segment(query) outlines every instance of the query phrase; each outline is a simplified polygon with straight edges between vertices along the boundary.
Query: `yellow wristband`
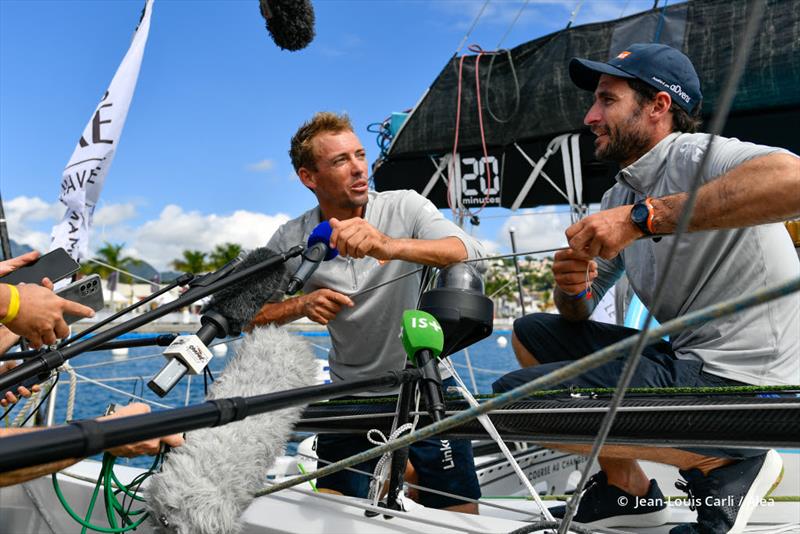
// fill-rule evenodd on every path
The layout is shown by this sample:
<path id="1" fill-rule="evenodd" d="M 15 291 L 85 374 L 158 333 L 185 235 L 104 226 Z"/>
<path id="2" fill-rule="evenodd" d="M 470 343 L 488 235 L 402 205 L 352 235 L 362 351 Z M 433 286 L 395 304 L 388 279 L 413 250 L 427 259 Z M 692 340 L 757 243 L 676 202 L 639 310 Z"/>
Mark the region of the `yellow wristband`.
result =
<path id="1" fill-rule="evenodd" d="M 19 312 L 20 302 L 20 296 L 17 287 L 11 284 L 4 284 L 10 289 L 10 298 L 6 315 L 0 320 L 0 324 L 6 325 L 14 320 Z"/>

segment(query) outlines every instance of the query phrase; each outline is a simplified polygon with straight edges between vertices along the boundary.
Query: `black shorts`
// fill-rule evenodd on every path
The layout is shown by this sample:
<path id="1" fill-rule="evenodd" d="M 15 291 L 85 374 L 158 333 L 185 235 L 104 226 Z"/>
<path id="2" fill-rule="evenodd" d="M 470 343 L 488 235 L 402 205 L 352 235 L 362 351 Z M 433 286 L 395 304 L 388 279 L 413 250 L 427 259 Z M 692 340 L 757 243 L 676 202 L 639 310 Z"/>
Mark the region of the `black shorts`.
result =
<path id="1" fill-rule="evenodd" d="M 443 440 L 434 438 L 416 442 L 409 447 L 409 460 L 418 475 L 420 486 L 477 500 L 481 496 L 479 484 L 475 469 L 471 442 L 467 440 Z M 317 440 L 317 455 L 322 460 L 321 464 L 332 463 L 375 447 L 362 434 L 319 434 Z M 347 470 L 343 470 L 317 480 L 317 487 L 334 490 L 346 495 L 366 498 L 368 494 L 370 477 Z M 425 491 L 420 489 L 419 494 L 420 504 L 432 508 L 444 508 L 465 504 L 465 501 Z M 373 473 L 379 459 L 378 458 L 353 466 L 358 470 Z M 444 387 L 456 384 L 452 378 L 444 381 Z"/>
<path id="2" fill-rule="evenodd" d="M 514 335 L 541 365 L 524 368 L 508 373 L 493 383 L 493 392 L 498 393 L 507 391 L 545 375 L 578 359 L 640 332 L 630 328 L 592 321 L 569 321 L 556 314 L 536 313 L 517 319 L 514 324 Z M 630 383 L 630 387 L 720 387 L 745 385 L 740 382 L 704 372 L 702 362 L 696 360 L 678 359 L 668 341 L 660 340 L 655 343 L 645 347 L 638 365 Z M 615 387 L 623 370 L 625 358 L 619 358 L 575 377 L 565 383 L 554 385 L 554 388 L 595 388 Z M 730 458 L 743 458 L 763 454 L 762 450 L 747 449 L 681 448 L 702 455 Z"/>

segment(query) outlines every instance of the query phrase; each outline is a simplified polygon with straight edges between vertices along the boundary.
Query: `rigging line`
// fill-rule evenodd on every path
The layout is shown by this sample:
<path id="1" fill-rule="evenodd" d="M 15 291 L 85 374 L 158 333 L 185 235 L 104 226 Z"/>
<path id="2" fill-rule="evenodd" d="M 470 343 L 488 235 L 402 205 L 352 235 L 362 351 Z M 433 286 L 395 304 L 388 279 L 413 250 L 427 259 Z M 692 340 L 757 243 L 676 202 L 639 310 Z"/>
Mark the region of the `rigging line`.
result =
<path id="1" fill-rule="evenodd" d="M 530 0 L 526 0 L 520 8 L 515 17 L 506 31 L 498 43 L 495 48 L 499 50 L 513 28 L 519 19 L 522 13 L 527 6 Z"/>
<path id="2" fill-rule="evenodd" d="M 553 209 L 555 210 L 537 211 L 531 211 L 518 213 L 508 214 L 489 215 L 485 215 L 480 218 L 483 220 L 489 219 L 504 218 L 512 218 L 528 216 L 548 215 L 559 214 L 571 214 L 573 210 L 569 209 L 563 210 Z"/>
<path id="3" fill-rule="evenodd" d="M 549 373 L 490 399 L 476 408 L 471 408 L 432 424 L 428 425 L 389 443 L 349 457 L 323 468 L 255 492 L 254 497 L 264 496 L 305 482 L 337 472 L 344 468 L 358 464 L 386 453 L 409 445 L 414 442 L 446 432 L 492 410 L 513 402 L 523 400 L 536 391 L 559 384 L 626 354 L 636 342 L 636 337 L 632 336 L 554 370 Z M 777 284 L 709 306 L 669 321 L 647 332 L 648 341 L 655 341 L 666 335 L 670 335 L 696 325 L 705 323 L 712 318 L 719 319 L 740 311 L 754 307 L 798 291 L 800 291 L 800 276 L 791 280 Z"/>
<path id="4" fill-rule="evenodd" d="M 476 534 L 485 534 L 485 529 L 478 530 L 472 529 L 462 525 L 456 527 L 452 523 L 447 523 L 426 518 L 410 514 L 404 511 L 399 511 L 363 503 L 353 500 L 348 500 L 346 505 L 375 513 L 379 515 L 387 515 L 404 520 L 431 525 L 447 529 L 448 531 L 461 532 Z M 310 496 L 314 498 L 330 501 L 340 507 L 343 505 L 341 496 L 334 495 L 291 487 L 289 489 L 295 492 Z M 268 485 L 269 484 L 279 485 L 267 480 Z"/>
<path id="5" fill-rule="evenodd" d="M 511 258 L 515 256 L 541 254 L 567 249 L 570 247 L 560 247 L 556 248 L 539 250 L 522 252 L 496 256 L 476 258 L 463 260 L 461 263 L 470 263 L 486 261 L 497 259 Z M 364 289 L 348 296 L 352 299 L 384 286 L 395 282 L 399 280 L 415 274 L 426 268 L 423 266 L 404 274 L 389 280 Z"/>
<path id="6" fill-rule="evenodd" d="M 472 366 L 471 369 L 478 372 L 500 376 L 507 374 L 507 371 L 499 371 L 491 369 L 480 368 L 478 367 Z M 456 367 L 460 367 L 469 369 L 471 367 L 464 364 L 453 362 L 451 363 Z"/>
<path id="7" fill-rule="evenodd" d="M 174 406 L 165 404 L 133 394 L 129 392 L 110 386 L 96 380 L 77 373 L 74 373 L 77 377 L 99 387 L 118 393 L 124 396 L 163 408 L 168 409 L 174 408 Z"/>
<path id="8" fill-rule="evenodd" d="M 621 403 L 636 368 L 646 341 L 654 310 L 659 310 L 673 264 L 681 238 L 688 230 L 701 182 L 701 177 L 707 165 L 715 139 L 722 131 L 725 124 L 736 93 L 736 89 L 743 72 L 764 13 L 765 0 L 757 0 L 751 9 L 750 15 L 747 20 L 743 37 L 739 43 L 733 65 L 724 86 L 709 129 L 709 141 L 699 166 L 692 179 L 691 185 L 666 257 L 664 272 L 655 290 L 651 308 L 647 313 L 644 325 L 626 362 L 617 387 L 610 404 L 609 411 L 604 420 L 572 498 L 567 503 L 563 520 L 558 530 L 559 534 L 566 533 L 577 509 L 581 494 L 590 475 L 591 465 L 598 457 L 603 444 L 609 433 L 617 410 Z"/>
<path id="9" fill-rule="evenodd" d="M 572 12 L 570 16 L 570 18 L 567 25 L 565 29 L 566 29 L 570 28 L 576 19 L 579 12 L 584 2 L 584 0 L 580 0 L 577 4 L 575 8 Z"/>
<path id="10" fill-rule="evenodd" d="M 485 506 L 519 514 L 530 517 L 535 515 L 528 512 L 515 508 L 496 504 L 480 499 L 475 499 L 420 485 L 408 482 L 404 480 L 404 485 L 421 491 L 451 498 L 469 503 L 478 504 Z M 371 477 L 373 477 L 373 474 L 353 467 L 348 467 L 343 470 Z M 328 460 L 304 455 L 298 452 L 298 456 L 312 460 L 316 460 L 325 464 L 332 464 L 333 462 Z"/>
<path id="11" fill-rule="evenodd" d="M 482 16 L 484 12 L 490 1 L 491 0 L 486 0 L 474 20 L 471 26 L 466 33 L 463 38 L 455 52 L 456 57 L 458 55 L 466 42 Z"/>
<path id="12" fill-rule="evenodd" d="M 479 422 L 494 441 L 511 467 L 528 491 L 531 497 L 536 504 L 545 520 L 549 521 L 553 521 L 554 519 L 548 508 L 543 503 L 539 495 L 525 474 L 514 456 L 487 415 L 483 415 L 478 417 Z M 444 365 L 446 366 L 460 386 L 455 388 L 449 387 L 448 391 L 455 389 L 459 392 L 470 406 L 474 407 L 479 405 L 477 400 L 468 392 L 465 384 L 449 361 L 443 360 Z"/>
<path id="13" fill-rule="evenodd" d="M 166 284 L 157 283 L 134 274 L 124 269 L 110 265 L 99 260 L 92 258 L 88 258 L 88 261 L 95 263 L 118 272 L 129 276 L 134 279 L 140 280 L 149 284 L 153 284 L 161 286 Z"/>
<path id="14" fill-rule="evenodd" d="M 536 515 L 519 509 L 488 502 L 482 499 L 475 499 L 412 483 L 404 480 L 404 485 L 414 489 L 434 494 L 451 498 L 469 503 L 477 504 L 530 517 Z M 355 467 L 348 467 L 343 470 L 367 476 L 371 478 L 373 474 L 369 472 L 361 470 Z M 316 457 L 307 456 L 298 452 L 298 456 L 323 463 L 329 465 L 335 462 Z M 422 412 L 413 412 L 417 414 Z"/>
<path id="15" fill-rule="evenodd" d="M 490 256 L 463 260 L 461 263 L 470 263 L 515 257 L 516 256 L 542 254 L 567 249 L 570 247 L 559 247 L 557 248 L 529 251 L 495 256 Z M 359 296 L 417 273 L 426 268 L 423 266 L 404 274 L 389 280 L 364 289 L 348 296 L 352 299 Z"/>
<path id="16" fill-rule="evenodd" d="M 617 18 L 621 18 L 623 17 L 625 12 L 629 6 L 630 2 L 630 0 L 627 0 L 620 14 Z"/>

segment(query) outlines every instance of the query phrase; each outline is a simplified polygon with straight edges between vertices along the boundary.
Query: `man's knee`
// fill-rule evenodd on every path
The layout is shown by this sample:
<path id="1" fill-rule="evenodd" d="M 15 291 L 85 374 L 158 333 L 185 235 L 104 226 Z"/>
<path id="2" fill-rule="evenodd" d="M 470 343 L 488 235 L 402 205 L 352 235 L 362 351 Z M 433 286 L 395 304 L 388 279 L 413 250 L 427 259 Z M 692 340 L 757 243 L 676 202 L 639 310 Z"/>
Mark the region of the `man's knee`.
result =
<path id="1" fill-rule="evenodd" d="M 539 363 L 530 351 L 523 345 L 514 332 L 512 332 L 512 347 L 520 367 L 531 367 L 539 364 Z"/>
<path id="2" fill-rule="evenodd" d="M 546 328 L 544 323 L 550 319 L 549 314 L 539 313 L 534 313 L 519 318 L 514 321 L 512 333 L 512 346 L 517 360 L 521 367 L 528 367 L 539 365 L 540 361 L 535 356 L 535 351 L 531 348 L 532 340 L 537 339 L 542 328 Z"/>

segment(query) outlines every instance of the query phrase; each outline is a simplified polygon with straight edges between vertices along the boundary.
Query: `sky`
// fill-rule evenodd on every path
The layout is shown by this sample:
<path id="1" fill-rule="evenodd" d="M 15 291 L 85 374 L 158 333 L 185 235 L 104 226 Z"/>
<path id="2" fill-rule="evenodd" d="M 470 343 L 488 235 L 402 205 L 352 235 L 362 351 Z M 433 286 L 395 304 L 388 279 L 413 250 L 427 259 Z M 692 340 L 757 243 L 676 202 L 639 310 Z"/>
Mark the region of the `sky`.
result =
<path id="1" fill-rule="evenodd" d="M 263 246 L 279 225 L 316 205 L 314 198 L 294 174 L 287 154 L 290 138 L 300 124 L 322 110 L 348 113 L 372 163 L 380 151 L 366 126 L 414 106 L 459 45 L 481 10 L 486 6 L 467 42 L 494 50 L 500 42 L 508 48 L 563 28 L 580 2 L 574 25 L 616 18 L 652 8 L 653 0 L 553 0 L 549 1 L 453 0 L 314 0 L 316 38 L 300 52 L 281 51 L 269 38 L 256 0 L 212 1 L 155 0 L 150 31 L 136 91 L 96 212 L 89 248 L 95 249 L 107 242 L 125 245 L 125 252 L 164 270 L 185 249 L 209 250 L 222 242 L 237 242 L 248 248 Z M 0 5 L 0 187 L 11 239 L 46 251 L 51 229 L 65 211 L 57 201 L 61 174 L 83 130 L 127 50 L 144 0 L 86 1 L 1 0 Z M 535 250 L 563 245 L 569 218 L 563 208 L 545 207 L 514 214 L 500 207 L 483 213 L 481 226 L 466 228 L 494 252 L 510 252 L 508 228 L 515 226 L 518 250 Z"/>

